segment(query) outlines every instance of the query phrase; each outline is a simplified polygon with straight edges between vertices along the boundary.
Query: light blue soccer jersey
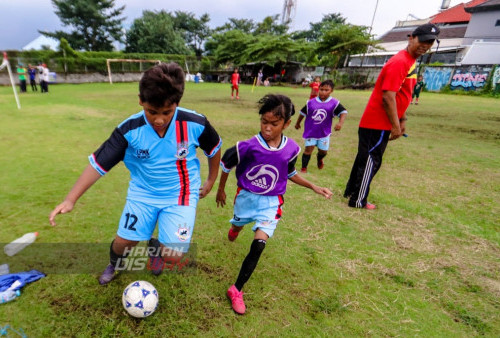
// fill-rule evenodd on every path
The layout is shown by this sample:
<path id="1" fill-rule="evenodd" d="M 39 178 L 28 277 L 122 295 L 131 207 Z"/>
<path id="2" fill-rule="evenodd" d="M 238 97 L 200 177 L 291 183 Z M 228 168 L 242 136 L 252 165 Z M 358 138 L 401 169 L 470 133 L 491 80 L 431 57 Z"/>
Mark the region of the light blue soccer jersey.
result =
<path id="1" fill-rule="evenodd" d="M 196 205 L 199 198 L 199 189 L 201 184 L 200 171 L 200 163 L 196 155 L 196 148 L 200 147 L 208 158 L 214 156 L 223 143 L 220 138 L 205 116 L 178 106 L 163 138 L 159 136 L 147 120 L 144 111 L 133 115 L 121 123 L 99 149 L 89 156 L 90 164 L 102 175 L 106 174 L 112 167 L 122 160 L 130 172 L 131 179 L 129 185 L 127 199 L 135 200 L 152 205 Z"/>

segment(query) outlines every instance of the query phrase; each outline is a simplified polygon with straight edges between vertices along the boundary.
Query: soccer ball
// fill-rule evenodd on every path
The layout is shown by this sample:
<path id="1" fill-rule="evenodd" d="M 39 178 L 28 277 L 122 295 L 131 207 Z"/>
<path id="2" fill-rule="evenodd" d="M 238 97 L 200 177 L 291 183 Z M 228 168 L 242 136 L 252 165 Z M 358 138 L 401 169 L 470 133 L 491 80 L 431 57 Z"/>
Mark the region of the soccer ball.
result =
<path id="1" fill-rule="evenodd" d="M 138 318 L 143 318 L 149 316 L 155 311 L 158 304 L 159 297 L 156 288 L 150 283 L 146 281 L 135 281 L 128 285 L 125 289 L 122 296 L 122 304 L 126 311 L 132 316 Z"/>

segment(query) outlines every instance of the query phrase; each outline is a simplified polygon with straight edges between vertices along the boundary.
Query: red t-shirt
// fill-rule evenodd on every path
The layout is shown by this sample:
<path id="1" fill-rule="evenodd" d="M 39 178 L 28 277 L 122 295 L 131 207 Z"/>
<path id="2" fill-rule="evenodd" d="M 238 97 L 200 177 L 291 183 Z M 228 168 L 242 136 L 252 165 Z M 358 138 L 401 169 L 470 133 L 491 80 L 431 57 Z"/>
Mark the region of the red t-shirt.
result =
<path id="1" fill-rule="evenodd" d="M 239 82 L 240 78 L 240 77 L 239 73 L 232 73 L 231 77 L 231 81 L 232 85 L 237 86 Z"/>
<path id="2" fill-rule="evenodd" d="M 385 110 L 384 110 L 382 97 L 383 91 L 392 91 L 396 92 L 397 113 L 400 119 L 409 106 L 417 76 L 416 71 L 416 61 L 406 50 L 402 50 L 387 61 L 378 77 L 373 91 L 368 102 L 360 122 L 359 127 L 379 130 L 391 130 L 392 126 Z"/>
<path id="3" fill-rule="evenodd" d="M 311 87 L 310 99 L 314 98 L 318 96 L 319 92 L 320 83 L 318 82 L 313 82 L 308 85 Z"/>

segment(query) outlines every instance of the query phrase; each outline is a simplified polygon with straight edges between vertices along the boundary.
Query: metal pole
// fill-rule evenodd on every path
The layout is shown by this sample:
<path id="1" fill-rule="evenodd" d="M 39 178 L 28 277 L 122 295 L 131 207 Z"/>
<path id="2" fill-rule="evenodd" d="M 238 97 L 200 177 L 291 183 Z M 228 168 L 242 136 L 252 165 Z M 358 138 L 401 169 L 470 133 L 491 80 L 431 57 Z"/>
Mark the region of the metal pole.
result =
<path id="1" fill-rule="evenodd" d="M 372 30 L 376 13 L 378 7 L 379 1 L 380 0 L 376 0 L 376 3 L 372 18 L 372 19 L 369 31 L 369 35 L 371 35 Z M 360 66 L 361 68 L 364 62 L 366 51 L 363 55 Z"/>

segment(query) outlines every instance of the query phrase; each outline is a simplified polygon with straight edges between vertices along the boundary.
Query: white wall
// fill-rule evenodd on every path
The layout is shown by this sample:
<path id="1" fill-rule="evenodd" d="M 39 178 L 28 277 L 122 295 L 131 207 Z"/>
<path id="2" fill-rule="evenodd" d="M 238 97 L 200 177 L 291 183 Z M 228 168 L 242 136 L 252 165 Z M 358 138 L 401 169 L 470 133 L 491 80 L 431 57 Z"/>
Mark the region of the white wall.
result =
<path id="1" fill-rule="evenodd" d="M 493 11 L 472 13 L 472 15 L 466 31 L 463 44 L 466 45 L 471 45 L 474 40 L 482 39 L 486 42 L 487 41 L 500 41 L 500 26 L 495 26 L 497 20 L 500 20 L 500 10 Z"/>

